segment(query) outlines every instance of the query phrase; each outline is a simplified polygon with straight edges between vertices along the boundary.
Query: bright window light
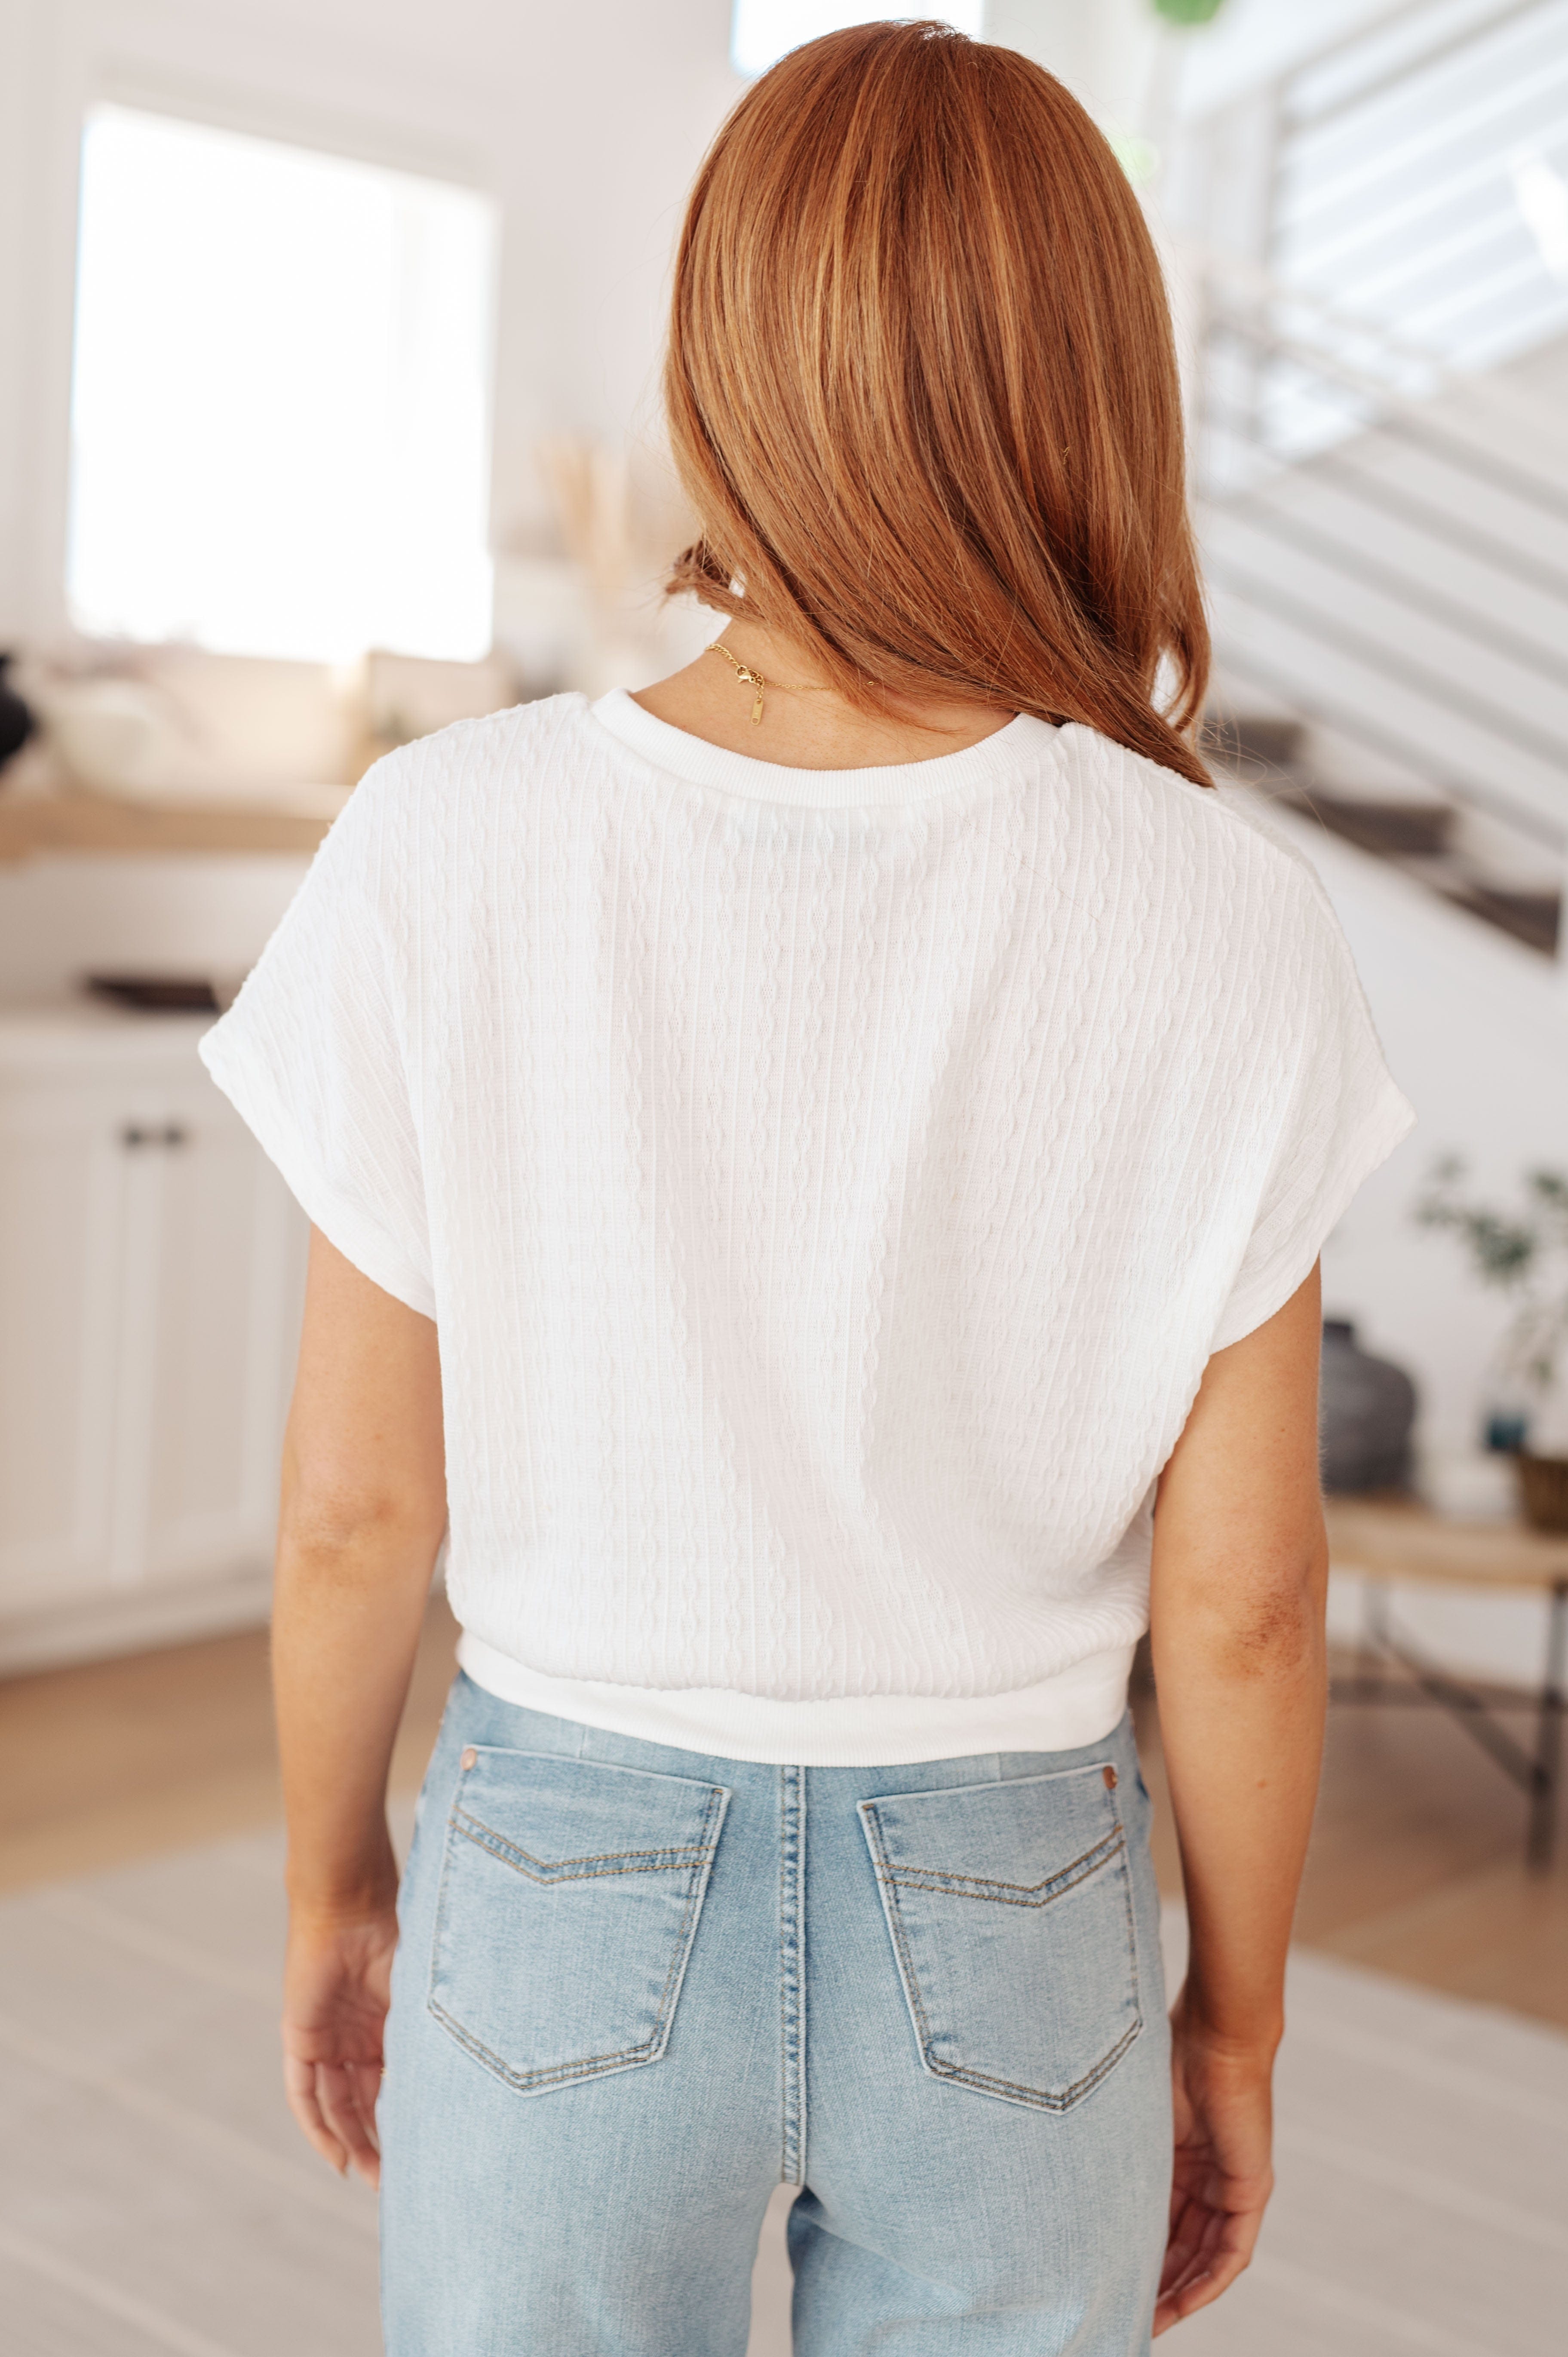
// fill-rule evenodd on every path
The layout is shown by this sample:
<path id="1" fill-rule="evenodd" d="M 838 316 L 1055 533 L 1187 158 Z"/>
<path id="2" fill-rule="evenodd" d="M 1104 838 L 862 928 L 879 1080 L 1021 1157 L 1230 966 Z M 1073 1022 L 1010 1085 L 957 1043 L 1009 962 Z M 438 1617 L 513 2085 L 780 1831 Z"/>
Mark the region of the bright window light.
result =
<path id="1" fill-rule="evenodd" d="M 962 32 L 977 38 L 982 29 L 983 0 L 956 0 L 953 5 L 885 11 L 832 0 L 735 0 L 732 26 L 732 60 L 736 73 L 750 78 L 765 71 L 791 49 L 830 32 L 873 20 L 909 21 L 935 17 Z"/>
<path id="2" fill-rule="evenodd" d="M 339 662 L 372 646 L 433 657 L 475 659 L 490 647 L 492 594 L 488 543 L 489 388 L 495 214 L 488 199 L 463 188 L 117 105 L 91 111 L 84 133 L 74 362 L 68 604 L 84 633 L 145 641 L 176 639 L 231 652 Z"/>
<path id="3" fill-rule="evenodd" d="M 1519 209 L 1535 240 L 1544 266 L 1554 277 L 1568 282 L 1568 179 L 1543 156 L 1532 151 L 1517 156 L 1512 163 L 1511 175 Z"/>

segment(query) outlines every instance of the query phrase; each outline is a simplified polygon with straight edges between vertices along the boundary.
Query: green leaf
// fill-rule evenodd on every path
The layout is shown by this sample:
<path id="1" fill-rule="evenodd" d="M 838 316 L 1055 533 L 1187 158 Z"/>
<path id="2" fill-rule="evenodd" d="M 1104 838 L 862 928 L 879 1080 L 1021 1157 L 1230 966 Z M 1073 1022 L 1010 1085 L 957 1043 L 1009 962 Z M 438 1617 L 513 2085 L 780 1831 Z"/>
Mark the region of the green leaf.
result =
<path id="1" fill-rule="evenodd" d="M 1224 0 L 1152 0 L 1156 13 L 1168 22 L 1180 26 L 1197 26 L 1208 23 L 1217 15 Z"/>
<path id="2" fill-rule="evenodd" d="M 1568 1261 L 1568 1171 L 1539 1167 L 1521 1173 L 1522 1215 L 1507 1212 L 1466 1198 L 1461 1190 L 1468 1171 L 1462 1157 L 1446 1152 L 1429 1165 L 1424 1189 L 1411 1204 L 1410 1215 L 1416 1225 L 1454 1234 L 1479 1281 L 1524 1297 L 1496 1347 L 1494 1364 L 1498 1376 L 1538 1399 L 1552 1392 L 1558 1381 L 1560 1359 L 1568 1338 L 1568 1293 L 1562 1290 L 1563 1264 Z"/>

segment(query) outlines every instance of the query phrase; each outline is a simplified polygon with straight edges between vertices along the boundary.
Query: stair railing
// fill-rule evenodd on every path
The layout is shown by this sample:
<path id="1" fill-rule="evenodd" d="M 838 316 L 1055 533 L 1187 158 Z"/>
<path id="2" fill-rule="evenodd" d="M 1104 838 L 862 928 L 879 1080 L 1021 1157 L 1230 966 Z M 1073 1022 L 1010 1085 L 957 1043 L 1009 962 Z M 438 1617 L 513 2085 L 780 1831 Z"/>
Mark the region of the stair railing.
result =
<path id="1" fill-rule="evenodd" d="M 1432 748 L 1369 702 L 1349 699 L 1221 637 L 1221 662 L 1294 713 L 1413 771 L 1448 801 L 1487 813 L 1542 850 L 1560 856 L 1568 846 L 1568 728 L 1520 711 L 1419 652 L 1423 626 L 1437 623 L 1558 690 L 1568 673 L 1568 436 L 1549 406 L 1515 396 L 1476 404 L 1499 422 L 1530 423 L 1536 434 L 1512 436 L 1505 451 L 1455 428 L 1434 396 L 1456 382 L 1433 358 L 1391 343 L 1379 351 L 1368 323 L 1337 321 L 1328 308 L 1211 256 L 1201 271 L 1200 351 L 1193 434 L 1194 476 L 1208 573 L 1216 585 L 1286 624 L 1293 633 L 1403 689 L 1496 742 L 1501 759 L 1520 754 L 1560 782 L 1560 794 L 1516 791 L 1466 767 L 1434 762 Z M 1292 586 L 1293 567 L 1301 557 L 1348 587 L 1375 588 L 1397 619 L 1381 640 Z M 1379 526 L 1388 521 L 1405 528 L 1453 562 L 1419 576 L 1379 554 Z M 1340 511 L 1360 516 L 1365 527 L 1350 533 L 1270 494 L 1281 483 L 1331 485 Z M 1480 593 L 1486 576 L 1466 586 L 1466 564 L 1528 589 L 1539 618 L 1531 629 L 1500 617 Z M 1416 446 L 1427 464 L 1420 490 L 1366 463 L 1369 437 Z M 1299 429 L 1278 433 L 1281 371 L 1288 399 L 1312 398 L 1337 421 L 1303 446 Z M 1276 561 L 1251 565 L 1219 544 L 1212 521 L 1240 514 Z M 1509 527 L 1510 507 L 1564 525 L 1560 559 Z M 1427 398 L 1405 391 L 1412 358 L 1428 369 Z M 1485 522 L 1474 514 L 1476 486 L 1495 496 Z M 1359 355 L 1347 356 L 1339 329 L 1353 328 Z M 1564 445 L 1561 463 L 1548 450 L 1552 432 Z M 1325 330 L 1320 341 L 1303 331 L 1309 321 Z M 1481 388 L 1460 379 L 1466 399 Z"/>

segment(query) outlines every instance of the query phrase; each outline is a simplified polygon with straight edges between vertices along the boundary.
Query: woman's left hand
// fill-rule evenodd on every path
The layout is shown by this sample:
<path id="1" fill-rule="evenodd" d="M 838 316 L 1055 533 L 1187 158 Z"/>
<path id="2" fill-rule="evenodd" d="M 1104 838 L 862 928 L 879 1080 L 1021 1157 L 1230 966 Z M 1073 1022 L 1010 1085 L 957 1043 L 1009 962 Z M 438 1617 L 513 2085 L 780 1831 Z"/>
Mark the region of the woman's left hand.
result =
<path id="1" fill-rule="evenodd" d="M 1250 2264 L 1273 2181 L 1271 2163 L 1273 2041 L 1255 2052 L 1213 2037 L 1193 2019 L 1184 1990 L 1172 2011 L 1175 2158 L 1169 2234 L 1153 2328 L 1155 2337 L 1219 2297 Z"/>

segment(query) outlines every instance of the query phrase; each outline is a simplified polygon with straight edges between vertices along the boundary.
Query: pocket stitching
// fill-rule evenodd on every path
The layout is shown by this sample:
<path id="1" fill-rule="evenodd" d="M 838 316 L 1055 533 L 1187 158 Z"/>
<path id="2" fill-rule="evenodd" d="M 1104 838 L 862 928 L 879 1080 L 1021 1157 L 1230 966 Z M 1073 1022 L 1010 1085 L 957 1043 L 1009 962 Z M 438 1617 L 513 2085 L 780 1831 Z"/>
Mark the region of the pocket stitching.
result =
<path id="1" fill-rule="evenodd" d="M 650 1850 L 596 1854 L 555 1861 L 538 1859 L 455 1803 L 448 1822 L 453 1830 L 531 1879 L 543 1884 L 577 1878 L 596 1878 L 596 1873 L 609 1874 L 672 1869 L 702 1863 L 702 1844 L 682 1847 L 671 1846 Z M 582 1873 L 567 1873 L 566 1868 L 589 1869 Z"/>
<path id="2" fill-rule="evenodd" d="M 696 1854 L 697 1869 L 677 1936 L 671 1965 L 660 1999 L 654 2028 L 647 2040 L 621 2051 L 529 2072 L 519 2072 L 464 2028 L 437 1999 L 432 1989 L 427 1990 L 426 2007 L 446 2027 L 457 2042 L 512 2087 L 524 2092 L 593 2075 L 604 2075 L 617 2068 L 656 2060 L 662 2051 L 694 1932 L 696 1913 L 705 1891 L 729 1793 L 725 1787 L 710 1787 Z M 434 1980 L 446 1919 L 446 1889 L 452 1852 L 448 1843 L 436 1911 L 430 1977 Z M 460 1831 L 451 1822 L 460 1813 L 455 1801 L 447 1829 Z"/>
<path id="3" fill-rule="evenodd" d="M 1122 1888 L 1134 2018 L 1118 2041 L 1084 2076 L 1063 2091 L 1050 2092 L 1033 2089 L 964 2066 L 940 2061 L 930 2053 L 931 2031 L 899 1908 L 898 1872 L 888 1863 L 875 1802 L 861 1803 L 860 1812 L 878 1860 L 876 1876 L 908 2002 L 913 2018 L 923 2067 L 933 2076 L 1054 2112 L 1065 2111 L 1105 2077 L 1143 2029 L 1130 1878 L 1123 1863 Z M 1125 1861 L 1125 1836 L 1115 1846 Z M 986 1896 L 982 1893 L 953 1893 L 960 1896 Z"/>
<path id="4" fill-rule="evenodd" d="M 993 1903 L 1034 1907 L 1047 1906 L 1079 1885 L 1126 1848 L 1125 1829 L 1119 1820 L 1101 1841 L 1068 1866 L 1033 1886 L 1011 1884 L 993 1878 L 978 1878 L 917 1867 L 887 1867 L 886 1878 L 916 1889 L 945 1891 L 956 1896 Z"/>
<path id="5" fill-rule="evenodd" d="M 1094 2087 L 1111 2071 L 1143 2029 L 1142 2017 L 1134 2019 L 1113 2048 L 1080 2080 L 1056 2093 L 1047 2093 L 959 2066 L 946 2065 L 927 2058 L 927 2066 L 933 2075 L 1053 2112 L 1066 2111 Z"/>

